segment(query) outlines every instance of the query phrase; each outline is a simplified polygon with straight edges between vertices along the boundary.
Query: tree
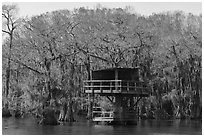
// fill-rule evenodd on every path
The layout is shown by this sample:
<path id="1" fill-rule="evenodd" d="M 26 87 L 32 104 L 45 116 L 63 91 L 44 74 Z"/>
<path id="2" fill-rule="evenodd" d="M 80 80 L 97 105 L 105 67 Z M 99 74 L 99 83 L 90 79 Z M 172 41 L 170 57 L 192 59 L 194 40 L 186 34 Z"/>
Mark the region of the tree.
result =
<path id="1" fill-rule="evenodd" d="M 7 56 L 8 61 L 6 71 L 6 87 L 5 96 L 8 100 L 10 89 L 10 81 L 11 65 L 11 57 L 12 53 L 11 52 L 13 45 L 14 33 L 18 26 L 18 18 L 17 20 L 15 16 L 17 11 L 17 6 L 15 5 L 3 5 L 2 8 L 2 17 L 3 27 L 2 32 L 7 34 L 9 35 L 9 39 L 8 46 L 9 44 L 8 53 L 8 58 Z M 7 101 L 4 107 L 6 108 L 4 109 L 8 109 L 8 103 Z M 6 45 L 5 43 L 4 46 Z"/>
<path id="2" fill-rule="evenodd" d="M 15 79 L 17 84 L 10 84 L 11 89 L 16 91 L 14 97 L 15 98 L 18 92 L 22 102 L 29 99 L 31 103 L 27 105 L 30 112 L 37 112 L 37 115 L 45 118 L 52 114 L 52 118 L 57 121 L 55 113 L 60 114 L 59 119 L 63 121 L 74 122 L 74 114 L 81 106 L 89 104 L 88 112 L 91 116 L 91 110 L 94 102 L 99 100 L 99 98 L 94 98 L 94 94 L 88 98 L 91 103 L 87 103 L 88 96 L 82 94 L 82 81 L 91 79 L 91 70 L 113 67 L 140 67 L 140 79 L 147 83 L 151 86 L 152 93 L 152 97 L 144 99 L 142 107 L 150 111 L 154 111 L 166 115 L 165 111 L 169 111 L 172 115 L 179 114 L 176 112 L 183 112 L 186 116 L 187 107 L 191 108 L 191 115 L 196 116 L 200 110 L 201 92 L 201 51 L 202 45 L 201 32 L 201 16 L 187 15 L 181 12 L 154 14 L 146 17 L 130 13 L 125 9 L 118 8 L 114 9 L 108 9 L 99 6 L 95 9 L 90 9 L 80 8 L 73 11 L 63 10 L 46 13 L 39 16 L 34 16 L 29 19 L 24 19 L 21 24 L 16 30 L 17 21 L 13 24 L 14 30 L 12 31 L 12 25 L 6 25 L 6 18 L 4 17 L 6 28 L 2 31 L 6 34 L 12 34 L 5 40 L 4 47 L 3 58 L 6 69 L 11 71 L 5 75 L 12 83 Z M 142 106 L 139 102 L 140 98 L 133 100 L 132 97 L 131 102 Z M 23 107 L 23 103 L 16 103 L 20 106 Z M 8 55 L 4 54 L 8 52 Z"/>

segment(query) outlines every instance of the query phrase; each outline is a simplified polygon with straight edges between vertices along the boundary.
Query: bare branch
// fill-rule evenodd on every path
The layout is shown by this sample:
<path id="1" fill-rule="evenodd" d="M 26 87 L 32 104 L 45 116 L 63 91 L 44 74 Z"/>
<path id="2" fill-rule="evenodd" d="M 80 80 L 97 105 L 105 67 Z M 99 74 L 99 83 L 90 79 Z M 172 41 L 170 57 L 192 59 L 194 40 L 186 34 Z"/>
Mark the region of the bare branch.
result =
<path id="1" fill-rule="evenodd" d="M 6 33 L 10 35 L 11 35 L 11 33 L 5 30 L 2 30 L 2 32 Z"/>
<path id="2" fill-rule="evenodd" d="M 8 20 L 9 20 L 9 16 L 8 18 L 5 13 L 2 13 L 2 16 Z"/>
<path id="3" fill-rule="evenodd" d="M 18 60 L 17 60 L 10 58 L 11 61 L 19 64 L 29 69 L 30 70 L 31 70 L 39 74 L 44 75 L 44 73 L 39 71 L 38 70 L 31 67 L 23 63 Z M 10 59 L 8 57 L 2 56 L 3 58 Z"/>
<path id="4" fill-rule="evenodd" d="M 102 60 L 106 62 L 110 62 L 110 61 L 106 59 L 96 55 L 89 53 L 87 54 L 95 58 Z"/>

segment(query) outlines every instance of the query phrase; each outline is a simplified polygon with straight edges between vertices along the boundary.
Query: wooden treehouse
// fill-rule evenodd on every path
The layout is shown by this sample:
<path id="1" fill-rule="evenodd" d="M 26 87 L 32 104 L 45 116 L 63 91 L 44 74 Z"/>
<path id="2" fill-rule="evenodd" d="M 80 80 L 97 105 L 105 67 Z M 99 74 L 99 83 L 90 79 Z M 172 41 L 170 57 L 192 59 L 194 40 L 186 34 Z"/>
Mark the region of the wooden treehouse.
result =
<path id="1" fill-rule="evenodd" d="M 107 69 L 92 71 L 92 78 L 93 79 L 84 81 L 84 89 L 85 93 L 93 95 L 92 96 L 92 101 L 94 101 L 94 96 L 95 94 L 99 94 L 101 96 L 106 96 L 113 104 L 113 123 L 122 124 L 136 124 L 137 120 L 137 114 L 136 105 L 141 98 L 149 96 L 149 92 L 148 88 L 145 84 L 144 82 L 139 81 L 139 68 L 109 68 L 111 69 Z M 137 102 L 136 100 L 137 97 Z"/>

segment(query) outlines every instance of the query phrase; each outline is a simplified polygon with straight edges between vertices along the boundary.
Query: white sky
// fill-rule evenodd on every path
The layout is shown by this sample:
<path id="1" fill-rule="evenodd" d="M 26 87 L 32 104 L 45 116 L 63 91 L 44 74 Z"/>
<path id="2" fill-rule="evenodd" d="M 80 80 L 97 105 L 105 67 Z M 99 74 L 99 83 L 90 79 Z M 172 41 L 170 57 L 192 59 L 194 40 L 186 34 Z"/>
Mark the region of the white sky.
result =
<path id="1" fill-rule="evenodd" d="M 85 1 L 79 2 L 56 2 L 51 1 L 53 2 L 14 2 L 18 5 L 19 9 L 19 16 L 28 16 L 37 15 L 50 11 L 62 9 L 67 9 L 72 10 L 75 8 L 83 7 L 94 8 L 97 4 L 101 3 L 102 7 L 113 8 L 120 7 L 122 8 L 127 6 L 131 6 L 134 10 L 136 12 L 142 15 L 150 15 L 154 12 L 157 13 L 165 11 L 168 11 L 181 10 L 187 13 L 191 12 L 192 13 L 198 15 L 203 12 L 202 11 L 202 6 L 201 2 L 83 2 Z"/>

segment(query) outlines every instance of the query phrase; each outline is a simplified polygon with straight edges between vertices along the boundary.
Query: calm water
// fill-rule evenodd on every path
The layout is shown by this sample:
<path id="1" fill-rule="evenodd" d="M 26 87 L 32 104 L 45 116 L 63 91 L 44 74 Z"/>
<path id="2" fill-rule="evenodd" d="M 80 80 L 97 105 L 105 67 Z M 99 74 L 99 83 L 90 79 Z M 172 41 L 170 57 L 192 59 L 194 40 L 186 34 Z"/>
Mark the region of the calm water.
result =
<path id="1" fill-rule="evenodd" d="M 60 125 L 54 126 L 48 126 L 38 125 L 35 121 L 34 119 L 30 118 L 21 119 L 9 118 L 2 118 L 2 134 L 19 135 L 23 134 L 32 135 L 42 135 L 46 134 L 51 135 L 57 135 L 55 134 L 61 135 L 65 134 L 80 135 L 86 135 L 90 134 L 99 135 L 110 135 L 114 134 L 119 135 L 117 134 L 124 135 L 135 135 L 140 134 L 138 135 L 151 134 L 191 134 L 189 135 L 196 134 L 202 134 L 202 122 L 200 121 L 188 120 L 181 120 L 163 121 L 149 120 L 145 120 L 139 121 L 138 125 L 130 126 L 122 126 L 100 125 L 95 125 L 90 123 L 86 121 L 78 122 L 76 122 L 72 124 L 65 123 Z"/>

